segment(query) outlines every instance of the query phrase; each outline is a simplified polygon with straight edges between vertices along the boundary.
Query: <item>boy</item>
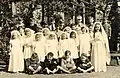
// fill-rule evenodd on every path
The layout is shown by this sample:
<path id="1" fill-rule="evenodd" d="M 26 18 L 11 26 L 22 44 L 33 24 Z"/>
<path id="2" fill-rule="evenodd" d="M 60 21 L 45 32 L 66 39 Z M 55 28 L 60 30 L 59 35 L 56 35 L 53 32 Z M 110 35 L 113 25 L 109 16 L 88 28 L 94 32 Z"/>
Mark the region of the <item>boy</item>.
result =
<path id="1" fill-rule="evenodd" d="M 58 64 L 56 59 L 53 58 L 54 54 L 51 52 L 49 52 L 45 58 L 44 62 L 44 66 L 46 67 L 44 67 L 46 72 L 45 73 L 49 74 L 53 74 L 57 72 L 58 71 L 57 68 Z"/>
<path id="2" fill-rule="evenodd" d="M 78 70 L 83 73 L 90 72 L 94 69 L 94 68 L 89 60 L 87 55 L 83 53 L 82 53 L 80 58 L 77 59 L 77 61 L 76 65 Z"/>
<path id="3" fill-rule="evenodd" d="M 70 74 L 68 73 L 72 73 L 70 72 L 76 69 L 76 67 L 72 58 L 71 57 L 71 53 L 68 49 L 66 52 L 65 50 L 65 55 L 66 56 L 62 57 L 61 62 L 61 66 L 57 66 L 58 69 L 63 71 L 64 72 Z"/>
<path id="4" fill-rule="evenodd" d="M 29 73 L 30 74 L 34 74 L 40 72 L 41 68 L 42 70 L 41 64 L 38 57 L 37 53 L 33 53 L 31 57 L 31 58 L 26 59 L 26 67 Z"/>

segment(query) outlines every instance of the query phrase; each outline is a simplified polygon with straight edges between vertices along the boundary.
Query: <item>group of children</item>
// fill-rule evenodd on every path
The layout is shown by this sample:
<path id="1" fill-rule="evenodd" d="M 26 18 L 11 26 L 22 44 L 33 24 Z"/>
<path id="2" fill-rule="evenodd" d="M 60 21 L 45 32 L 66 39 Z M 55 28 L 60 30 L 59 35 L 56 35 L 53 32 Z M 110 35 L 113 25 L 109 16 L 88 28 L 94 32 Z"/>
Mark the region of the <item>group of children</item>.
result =
<path id="1" fill-rule="evenodd" d="M 44 28 L 36 33 L 31 29 L 29 28 L 25 28 L 25 31 L 22 27 L 18 27 L 18 30 L 14 30 L 11 32 L 10 47 L 10 57 L 8 71 L 13 72 L 20 72 L 26 70 L 31 71 L 33 75 L 34 74 L 40 71 L 40 70 L 47 73 L 47 74 L 54 73 L 58 72 L 59 70 L 64 72 L 66 73 L 70 73 L 75 70 L 76 71 L 77 70 L 80 72 L 89 72 L 93 70 L 94 68 L 95 72 L 105 72 L 106 70 L 106 62 L 109 63 L 110 59 L 109 53 L 109 49 L 107 37 L 101 24 L 102 23 L 97 22 L 92 26 L 94 27 L 80 26 L 82 27 L 77 26 L 73 29 L 72 29 L 69 27 L 65 27 L 65 28 L 61 30 L 61 29 L 59 26 L 56 31 L 50 31 L 49 28 Z"/>
<path id="2" fill-rule="evenodd" d="M 45 57 L 45 58 L 44 62 L 41 62 L 37 59 L 39 59 L 37 53 L 33 53 L 31 57 L 31 58 L 26 59 L 26 67 L 27 71 L 29 74 L 42 73 L 48 74 L 61 73 L 69 73 L 67 74 L 78 72 L 84 73 L 88 72 L 92 72 L 94 69 L 94 68 L 88 58 L 84 53 L 77 59 L 72 59 L 71 56 L 71 52 L 68 50 L 66 50 L 64 56 L 62 58 L 56 59 L 54 58 L 54 54 L 51 52 L 48 53 Z"/>

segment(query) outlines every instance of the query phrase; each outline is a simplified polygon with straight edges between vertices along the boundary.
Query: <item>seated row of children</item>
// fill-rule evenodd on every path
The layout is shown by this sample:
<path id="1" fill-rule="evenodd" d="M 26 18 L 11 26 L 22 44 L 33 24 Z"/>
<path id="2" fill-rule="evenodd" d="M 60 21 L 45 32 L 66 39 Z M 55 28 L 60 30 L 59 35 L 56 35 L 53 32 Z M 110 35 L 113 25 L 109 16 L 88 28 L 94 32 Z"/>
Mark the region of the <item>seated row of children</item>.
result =
<path id="1" fill-rule="evenodd" d="M 94 69 L 94 68 L 86 55 L 87 54 L 82 53 L 84 54 L 80 55 L 82 56 L 76 59 L 72 59 L 71 56 L 71 52 L 68 50 L 66 50 L 64 56 L 62 58 L 56 59 L 54 58 L 54 54 L 51 52 L 49 52 L 45 58 L 44 62 L 41 62 L 38 57 L 37 53 L 33 53 L 31 57 L 31 58 L 26 59 L 26 70 L 29 74 L 42 73 L 47 74 L 62 73 L 69 73 L 67 74 L 78 72 L 84 73 L 88 72 L 92 72 Z"/>

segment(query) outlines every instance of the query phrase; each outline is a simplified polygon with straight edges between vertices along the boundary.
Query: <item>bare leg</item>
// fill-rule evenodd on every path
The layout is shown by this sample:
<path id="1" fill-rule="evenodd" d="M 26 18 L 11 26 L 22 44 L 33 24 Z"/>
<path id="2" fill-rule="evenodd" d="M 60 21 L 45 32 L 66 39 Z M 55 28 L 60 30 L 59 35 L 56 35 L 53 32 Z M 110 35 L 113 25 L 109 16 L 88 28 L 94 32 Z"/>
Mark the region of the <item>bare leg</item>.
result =
<path id="1" fill-rule="evenodd" d="M 86 72 L 92 71 L 94 69 L 93 65 L 92 67 L 86 70 Z"/>
<path id="2" fill-rule="evenodd" d="M 42 67 L 40 66 L 32 73 L 34 74 L 40 71 Z"/>
<path id="3" fill-rule="evenodd" d="M 57 72 L 58 70 L 59 69 L 54 69 L 52 72 L 53 74 Z"/>
<path id="4" fill-rule="evenodd" d="M 85 72 L 85 70 L 84 70 L 79 67 L 77 69 L 80 71 Z"/>
<path id="5" fill-rule="evenodd" d="M 68 70 L 70 71 L 77 69 L 76 68 L 76 66 L 74 66 L 70 69 Z"/>
<path id="6" fill-rule="evenodd" d="M 63 68 L 64 67 L 57 66 L 57 69 L 59 69 L 66 73 L 71 73 L 71 72 Z"/>
<path id="7" fill-rule="evenodd" d="M 36 71 L 32 68 L 34 67 L 29 66 L 28 69 L 33 72 Z"/>
<path id="8" fill-rule="evenodd" d="M 49 74 L 52 72 L 52 71 L 47 68 L 45 68 L 45 69 L 48 75 Z"/>

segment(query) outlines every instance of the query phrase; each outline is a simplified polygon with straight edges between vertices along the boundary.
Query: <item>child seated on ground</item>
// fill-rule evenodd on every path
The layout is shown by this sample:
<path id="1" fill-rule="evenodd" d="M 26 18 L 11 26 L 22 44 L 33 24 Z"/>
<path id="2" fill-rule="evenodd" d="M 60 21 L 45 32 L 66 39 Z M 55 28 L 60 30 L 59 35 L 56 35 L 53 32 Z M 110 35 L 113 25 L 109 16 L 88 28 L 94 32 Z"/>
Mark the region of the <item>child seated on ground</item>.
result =
<path id="1" fill-rule="evenodd" d="M 26 67 L 29 73 L 30 74 L 34 74 L 40 72 L 41 68 L 42 70 L 41 64 L 38 57 L 37 53 L 33 53 L 31 57 L 31 58 L 26 59 Z"/>
<path id="2" fill-rule="evenodd" d="M 57 64 L 57 59 L 54 59 L 54 54 L 51 52 L 49 52 L 45 58 L 44 63 L 45 68 L 44 66 L 45 70 L 44 68 L 45 73 L 49 74 L 53 74 L 57 72 L 58 70 L 57 71 L 58 62 Z"/>
<path id="3" fill-rule="evenodd" d="M 72 71 L 76 69 L 75 63 L 74 62 L 72 58 L 71 57 L 71 53 L 68 49 L 66 52 L 65 50 L 65 54 L 63 58 L 62 56 L 61 62 L 61 66 L 57 66 L 58 69 L 66 73 L 72 73 Z"/>
<path id="4" fill-rule="evenodd" d="M 92 72 L 92 71 L 94 68 L 89 60 L 87 55 L 83 53 L 82 53 L 80 58 L 77 59 L 77 63 L 76 64 L 77 68 L 81 73 Z"/>

